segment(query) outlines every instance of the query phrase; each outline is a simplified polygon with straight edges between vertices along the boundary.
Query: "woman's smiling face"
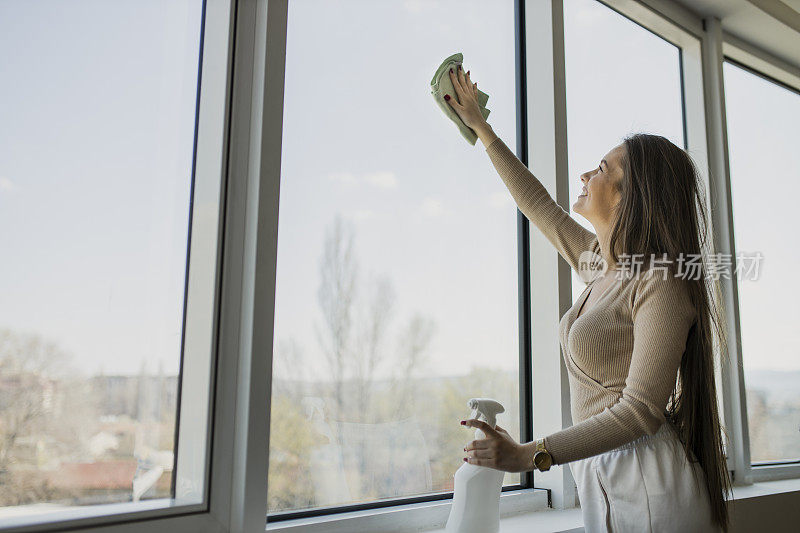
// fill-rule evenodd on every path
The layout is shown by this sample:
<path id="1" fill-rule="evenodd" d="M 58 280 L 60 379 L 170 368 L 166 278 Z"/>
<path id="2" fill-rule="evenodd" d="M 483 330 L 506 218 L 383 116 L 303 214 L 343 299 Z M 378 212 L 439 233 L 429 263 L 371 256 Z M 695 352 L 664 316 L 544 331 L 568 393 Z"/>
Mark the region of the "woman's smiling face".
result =
<path id="1" fill-rule="evenodd" d="M 573 211 L 582 215 L 595 226 L 611 223 L 621 196 L 620 185 L 624 173 L 622 165 L 625 152 L 625 144 L 620 144 L 614 148 L 603 157 L 596 168 L 582 174 L 580 178 L 583 185 L 582 190 L 572 207 Z"/>

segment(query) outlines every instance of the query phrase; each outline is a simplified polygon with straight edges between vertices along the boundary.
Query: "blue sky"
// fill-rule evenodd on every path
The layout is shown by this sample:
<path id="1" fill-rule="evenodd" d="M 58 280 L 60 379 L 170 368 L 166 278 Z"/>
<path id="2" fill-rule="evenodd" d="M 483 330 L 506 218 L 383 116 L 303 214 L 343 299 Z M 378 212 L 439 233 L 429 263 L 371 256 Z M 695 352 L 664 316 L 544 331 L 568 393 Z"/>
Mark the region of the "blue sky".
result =
<path id="1" fill-rule="evenodd" d="M 296 339 L 311 363 L 321 361 L 313 325 L 320 322 L 316 296 L 325 230 L 338 213 L 353 224 L 362 280 L 385 276 L 395 288 L 397 308 L 385 349 L 390 351 L 407 319 L 419 312 L 436 323 L 425 374 L 461 374 L 478 364 L 513 370 L 518 366 L 516 207 L 480 143 L 470 147 L 436 106 L 429 92 L 430 77 L 443 58 L 461 51 L 474 80 L 489 95 L 490 123 L 510 148 L 515 148 L 513 2 L 469 2 L 292 0 L 289 12 L 278 265 L 276 340 Z M 0 89 L 0 247 L 7 252 L 0 281 L 0 327 L 43 334 L 72 354 L 75 366 L 84 372 L 135 373 L 143 366 L 175 373 L 178 363 L 201 2 L 148 0 L 132 3 L 96 1 L 0 2 L 0 44 L 3 50 L 0 75 L 8 81 Z M 570 194 L 572 203 L 579 192 L 579 177 L 632 131 L 658 132 L 682 146 L 678 49 L 593 0 L 565 2 Z M 780 224 L 790 224 L 789 211 L 775 210 L 764 191 L 775 190 L 797 167 L 798 96 L 726 70 L 730 135 L 736 228 L 743 248 L 765 250 L 765 264 L 796 260 L 798 252 L 786 250 Z M 751 366 L 799 369 L 797 328 L 781 328 L 791 342 L 771 342 L 764 333 L 798 322 L 797 310 L 772 295 L 788 293 L 782 281 L 791 273 L 774 268 L 769 282 L 742 282 L 745 347 L 756 346 L 766 355 L 745 360 Z M 736 207 L 754 197 L 762 209 Z"/>

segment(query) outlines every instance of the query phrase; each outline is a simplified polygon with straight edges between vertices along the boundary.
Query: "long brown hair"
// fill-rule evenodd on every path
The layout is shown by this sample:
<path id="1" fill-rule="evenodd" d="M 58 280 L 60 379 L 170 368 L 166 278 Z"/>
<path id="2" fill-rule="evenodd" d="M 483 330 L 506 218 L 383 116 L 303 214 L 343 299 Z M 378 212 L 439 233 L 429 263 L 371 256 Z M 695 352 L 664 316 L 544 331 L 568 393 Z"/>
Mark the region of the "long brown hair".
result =
<path id="1" fill-rule="evenodd" d="M 685 278 L 698 315 L 689 332 L 686 347 L 680 365 L 676 384 L 665 415 L 677 428 L 688 458 L 699 463 L 705 475 L 705 485 L 711 504 L 714 521 L 726 532 L 728 527 L 727 495 L 731 484 L 725 459 L 715 380 L 715 340 L 720 343 L 716 347 L 723 356 L 727 353 L 723 308 L 720 302 L 719 282 L 707 274 L 707 259 L 710 249 L 707 237 L 709 226 L 703 183 L 692 158 L 683 150 L 662 136 L 643 133 L 628 135 L 623 141 L 627 150 L 622 159 L 624 174 L 619 184 L 621 195 L 615 222 L 612 227 L 609 244 L 612 260 L 618 261 L 618 253 L 644 254 L 645 261 L 652 257 L 670 259 L 669 267 L 672 272 L 680 254 L 697 262 L 697 271 L 689 272 Z"/>

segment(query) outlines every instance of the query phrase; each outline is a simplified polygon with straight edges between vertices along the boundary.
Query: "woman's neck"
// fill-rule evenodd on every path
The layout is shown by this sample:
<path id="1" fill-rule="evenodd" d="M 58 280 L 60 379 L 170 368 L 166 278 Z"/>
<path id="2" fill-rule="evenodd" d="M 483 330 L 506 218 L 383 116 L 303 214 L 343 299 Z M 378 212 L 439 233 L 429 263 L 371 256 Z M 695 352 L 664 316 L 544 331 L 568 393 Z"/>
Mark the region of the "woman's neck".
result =
<path id="1" fill-rule="evenodd" d="M 601 254 L 607 266 L 607 270 L 613 270 L 618 268 L 619 266 L 612 258 L 610 252 L 610 247 L 609 243 L 611 231 L 610 230 L 610 224 L 604 223 L 595 225 L 596 234 L 598 238 L 598 241 L 600 246 Z"/>

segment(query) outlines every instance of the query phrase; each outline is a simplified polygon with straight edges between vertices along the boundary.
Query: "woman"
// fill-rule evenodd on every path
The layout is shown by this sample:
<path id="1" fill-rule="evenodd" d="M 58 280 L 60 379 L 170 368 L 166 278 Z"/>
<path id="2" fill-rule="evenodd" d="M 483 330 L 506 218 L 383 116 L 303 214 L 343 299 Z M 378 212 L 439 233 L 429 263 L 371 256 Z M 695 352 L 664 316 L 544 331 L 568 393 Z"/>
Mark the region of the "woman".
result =
<path id="1" fill-rule="evenodd" d="M 581 175 L 583 189 L 572 208 L 591 222 L 596 232 L 587 231 L 551 198 L 544 187 L 495 134 L 482 117 L 476 100 L 477 86 L 460 68 L 450 74 L 457 94 L 444 97 L 462 120 L 478 134 L 491 160 L 522 212 L 534 223 L 576 271 L 588 253 L 596 255 L 607 268 L 593 279 L 559 324 L 561 346 L 569 376 L 573 426 L 526 444 L 516 443 L 503 428 L 493 429 L 479 420 L 461 421 L 464 425 L 481 428 L 488 437 L 468 443 L 466 462 L 506 471 L 546 470 L 550 464 L 569 464 L 576 480 L 586 531 L 728 531 L 726 496 L 730 486 L 723 450 L 714 377 L 712 326 L 724 349 L 721 309 L 716 300 L 716 287 L 706 279 L 704 257 L 707 218 L 701 183 L 691 158 L 662 136 L 639 134 L 630 136 L 604 156 L 596 168 Z M 625 264 L 624 257 L 638 257 L 638 263 Z"/>

